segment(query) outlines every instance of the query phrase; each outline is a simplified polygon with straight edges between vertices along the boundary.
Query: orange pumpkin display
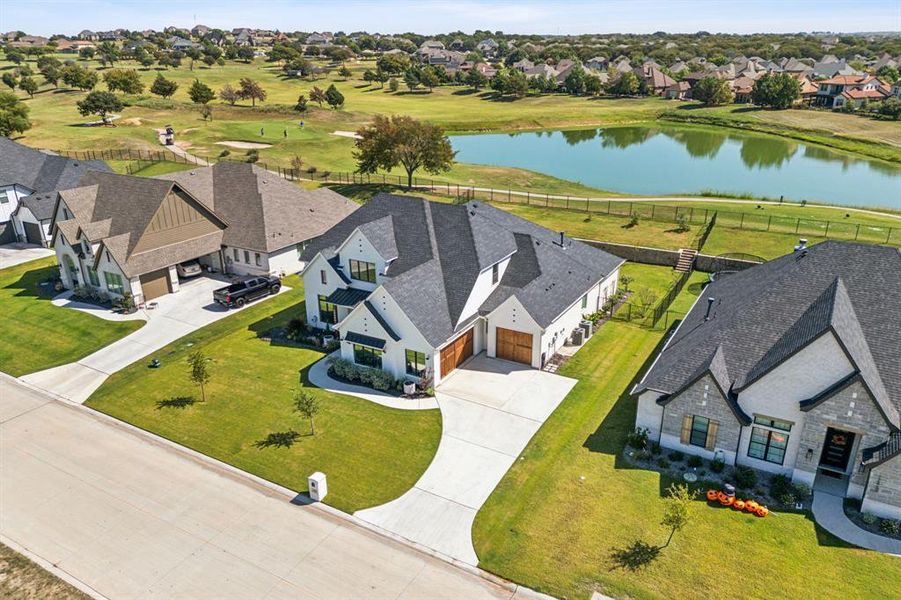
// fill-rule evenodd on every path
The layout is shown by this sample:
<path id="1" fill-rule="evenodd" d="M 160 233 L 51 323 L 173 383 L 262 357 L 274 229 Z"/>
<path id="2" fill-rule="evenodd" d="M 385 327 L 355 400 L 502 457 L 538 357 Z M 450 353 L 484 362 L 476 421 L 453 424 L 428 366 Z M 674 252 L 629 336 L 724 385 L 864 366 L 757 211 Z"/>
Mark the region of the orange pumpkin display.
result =
<path id="1" fill-rule="evenodd" d="M 748 512 L 755 512 L 759 506 L 759 505 L 755 500 L 750 500 L 746 502 L 745 507 Z"/>
<path id="2" fill-rule="evenodd" d="M 757 510 L 756 511 L 757 516 L 762 517 L 764 517 L 768 515 L 769 511 L 767 507 L 763 506 L 759 506 Z"/>
<path id="3" fill-rule="evenodd" d="M 724 495 L 724 498 L 720 501 L 722 505 L 727 506 L 731 506 L 736 498 L 733 496 L 728 496 Z"/>
<path id="4" fill-rule="evenodd" d="M 707 500 L 711 502 L 718 502 L 724 506 L 729 506 L 738 511 L 746 511 L 761 517 L 766 517 L 769 513 L 769 509 L 754 500 L 743 500 L 734 496 L 730 496 L 721 491 L 710 489 L 706 493 Z"/>
<path id="5" fill-rule="evenodd" d="M 718 499 L 718 494 L 717 490 L 710 489 L 712 490 L 708 490 L 706 496 L 708 501 L 714 501 Z"/>
<path id="6" fill-rule="evenodd" d="M 734 508 L 739 511 L 744 510 L 746 503 L 745 501 L 737 498 L 733 504 L 733 508 Z"/>

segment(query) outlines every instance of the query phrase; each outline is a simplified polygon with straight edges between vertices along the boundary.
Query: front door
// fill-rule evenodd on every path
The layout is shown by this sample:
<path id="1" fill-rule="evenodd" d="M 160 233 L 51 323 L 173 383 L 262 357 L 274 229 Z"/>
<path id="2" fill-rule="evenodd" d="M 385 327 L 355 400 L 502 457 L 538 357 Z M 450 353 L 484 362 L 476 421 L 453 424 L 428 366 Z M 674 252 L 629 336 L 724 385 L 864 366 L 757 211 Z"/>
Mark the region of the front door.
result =
<path id="1" fill-rule="evenodd" d="M 833 428 L 828 428 L 820 461 L 820 466 L 828 469 L 845 472 L 848 466 L 854 444 L 855 434 L 853 433 Z"/>

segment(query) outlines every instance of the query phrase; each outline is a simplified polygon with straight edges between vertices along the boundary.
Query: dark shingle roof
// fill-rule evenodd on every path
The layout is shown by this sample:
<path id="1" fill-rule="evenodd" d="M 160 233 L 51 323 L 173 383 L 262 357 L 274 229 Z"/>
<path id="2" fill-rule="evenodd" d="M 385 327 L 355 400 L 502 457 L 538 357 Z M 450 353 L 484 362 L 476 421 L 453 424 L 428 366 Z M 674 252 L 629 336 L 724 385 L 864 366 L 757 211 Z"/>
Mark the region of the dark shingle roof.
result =
<path id="1" fill-rule="evenodd" d="M 47 153 L 25 146 L 4 137 L 0 137 L 0 186 L 17 184 L 37 192 L 45 192 L 74 187 L 87 171 L 92 170 L 108 172 L 112 170 L 102 161 L 97 160 L 81 161 Z"/>
<path id="2" fill-rule="evenodd" d="M 622 264 L 621 259 L 568 238 L 560 245 L 560 235 L 497 208 L 477 202 L 455 205 L 428 202 L 422 199 L 380 194 L 308 246 L 301 259 L 308 261 L 321 252 L 332 261 L 337 250 L 354 230 L 375 232 L 382 247 L 392 238 L 398 257 L 389 267 L 382 285 L 430 344 L 439 346 L 481 313 L 487 314 L 514 294 L 541 327 L 546 327 L 590 288 Z M 496 290 L 474 314 L 463 317 L 462 313 L 479 273 L 510 254 L 513 258 Z"/>
<path id="3" fill-rule="evenodd" d="M 330 303 L 342 306 L 351 307 L 355 306 L 366 299 L 370 295 L 371 291 L 362 290 L 355 288 L 349 287 L 347 288 L 338 288 L 327 297 L 326 301 Z"/>
<path id="4" fill-rule="evenodd" d="M 635 391 L 650 389 L 670 394 L 679 392 L 699 371 L 716 368 L 727 381 L 723 389 L 738 391 L 747 387 L 802 348 L 825 333 L 833 331 L 889 422 L 898 428 L 901 405 L 901 337 L 898 333 L 901 295 L 901 249 L 836 241 L 828 241 L 716 281 L 706 288 L 703 296 L 714 298 L 710 319 L 705 321 L 707 302 L 697 302 Z M 722 365 L 714 365 L 712 359 L 718 347 Z"/>
<path id="5" fill-rule="evenodd" d="M 378 338 L 354 332 L 346 332 L 343 339 L 349 342 L 359 344 L 380 350 L 383 350 L 386 344 L 386 341 Z"/>
<path id="6" fill-rule="evenodd" d="M 20 205 L 25 206 L 34 216 L 37 220 L 48 220 L 52 218 L 54 209 L 58 195 L 56 190 L 51 192 L 38 192 L 25 197 L 20 200 Z"/>

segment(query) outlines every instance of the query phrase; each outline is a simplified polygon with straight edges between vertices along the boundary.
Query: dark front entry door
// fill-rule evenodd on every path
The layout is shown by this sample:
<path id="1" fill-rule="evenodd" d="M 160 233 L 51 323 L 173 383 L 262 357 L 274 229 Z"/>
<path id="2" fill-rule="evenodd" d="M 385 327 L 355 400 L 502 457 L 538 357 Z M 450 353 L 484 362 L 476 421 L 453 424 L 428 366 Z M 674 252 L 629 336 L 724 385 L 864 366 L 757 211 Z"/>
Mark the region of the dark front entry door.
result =
<path id="1" fill-rule="evenodd" d="M 855 434 L 853 433 L 832 428 L 828 428 L 820 461 L 820 466 L 844 472 L 847 468 L 853 447 Z"/>

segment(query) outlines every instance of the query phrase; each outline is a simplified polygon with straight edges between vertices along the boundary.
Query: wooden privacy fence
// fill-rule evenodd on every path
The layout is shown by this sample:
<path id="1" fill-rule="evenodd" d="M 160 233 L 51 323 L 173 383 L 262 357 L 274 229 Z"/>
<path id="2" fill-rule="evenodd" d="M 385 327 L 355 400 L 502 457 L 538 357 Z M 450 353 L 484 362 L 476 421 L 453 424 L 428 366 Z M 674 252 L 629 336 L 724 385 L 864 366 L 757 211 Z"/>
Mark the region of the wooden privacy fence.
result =
<path id="1" fill-rule="evenodd" d="M 790 234 L 800 237 L 816 237 L 896 245 L 901 246 L 901 224 L 892 227 L 853 222 L 849 220 L 840 221 L 777 216 L 767 214 L 713 209 L 675 204 L 661 204 L 617 198 L 588 197 L 468 185 L 421 177 L 413 177 L 413 188 L 454 197 L 563 209 L 595 214 L 645 219 L 672 223 L 703 224 L 709 226 L 702 230 L 703 239 L 695 238 L 702 245 L 713 226 L 712 221 L 721 227 L 755 231 Z M 313 167 L 296 169 L 256 162 L 259 166 L 291 181 L 311 181 L 332 184 L 361 185 L 377 185 L 407 187 L 407 178 L 403 175 L 321 171 Z M 173 162 L 183 164 L 196 164 L 194 160 L 165 150 L 108 149 L 85 151 L 56 151 L 61 155 L 82 160 L 113 160 L 147 162 Z M 211 162 L 240 159 L 228 157 L 206 159 Z M 697 202 L 703 202 L 705 198 L 699 197 Z"/>

